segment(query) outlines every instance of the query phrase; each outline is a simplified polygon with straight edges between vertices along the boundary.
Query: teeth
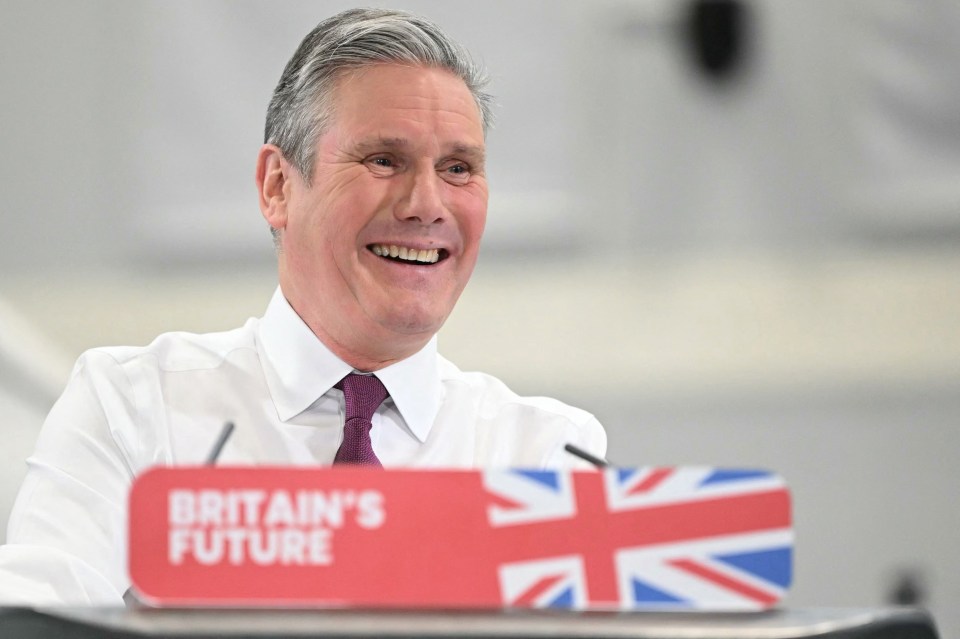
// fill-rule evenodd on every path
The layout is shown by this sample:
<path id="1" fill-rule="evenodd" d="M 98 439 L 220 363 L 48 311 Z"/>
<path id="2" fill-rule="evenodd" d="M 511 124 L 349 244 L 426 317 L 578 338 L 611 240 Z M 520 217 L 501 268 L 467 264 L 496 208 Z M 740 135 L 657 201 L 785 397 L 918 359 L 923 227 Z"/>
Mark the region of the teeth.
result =
<path id="1" fill-rule="evenodd" d="M 419 249 L 403 247 L 395 245 L 381 245 L 372 245 L 371 249 L 374 254 L 380 256 L 398 258 L 406 261 L 435 264 L 439 259 L 439 249 Z"/>

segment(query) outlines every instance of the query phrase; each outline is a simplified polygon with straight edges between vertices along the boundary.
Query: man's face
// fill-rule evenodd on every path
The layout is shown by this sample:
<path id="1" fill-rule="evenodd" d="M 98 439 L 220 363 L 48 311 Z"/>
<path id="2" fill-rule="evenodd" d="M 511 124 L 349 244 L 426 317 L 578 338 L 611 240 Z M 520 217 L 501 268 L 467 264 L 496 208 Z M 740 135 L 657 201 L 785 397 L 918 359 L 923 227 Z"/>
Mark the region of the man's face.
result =
<path id="1" fill-rule="evenodd" d="M 484 139 L 478 108 L 464 82 L 445 70 L 380 64 L 343 77 L 334 94 L 332 124 L 317 142 L 315 166 L 310 187 L 296 177 L 287 184 L 289 192 L 281 256 L 281 284 L 298 311 L 316 332 L 315 322 L 335 342 L 391 334 L 429 336 L 436 332 L 448 316 L 474 269 L 486 216 L 488 190 L 484 170 Z"/>

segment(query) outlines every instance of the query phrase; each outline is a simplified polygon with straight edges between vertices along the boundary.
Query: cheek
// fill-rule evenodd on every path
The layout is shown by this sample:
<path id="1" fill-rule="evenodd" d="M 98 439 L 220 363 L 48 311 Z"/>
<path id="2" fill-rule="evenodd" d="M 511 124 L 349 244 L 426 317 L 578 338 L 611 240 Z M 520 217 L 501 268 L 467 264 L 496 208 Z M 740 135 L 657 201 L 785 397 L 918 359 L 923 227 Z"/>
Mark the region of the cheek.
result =
<path id="1" fill-rule="evenodd" d="M 487 211 L 487 197 L 485 192 L 465 194 L 457 203 L 457 209 L 460 213 L 459 218 L 462 233 L 467 244 L 475 248 L 479 242 L 484 230 Z"/>
<path id="2" fill-rule="evenodd" d="M 390 210 L 390 204 L 393 199 L 385 184 L 381 181 L 372 180 L 359 184 L 359 188 L 354 188 L 347 192 L 343 192 L 335 201 L 330 203 L 328 210 L 330 218 L 330 225 L 338 237 L 338 243 L 346 242 L 351 246 L 355 245 L 358 237 L 363 230 L 381 211 Z"/>
<path id="3" fill-rule="evenodd" d="M 320 252 L 318 256 L 348 252 L 352 250 L 356 243 L 356 238 L 360 222 L 359 217 L 356 212 L 363 209 L 364 203 L 361 197 L 344 196 L 337 198 L 331 198 L 315 203 L 315 207 L 312 212 L 311 227 L 309 231 L 314 247 Z"/>
<path id="4" fill-rule="evenodd" d="M 287 261 L 297 269 L 309 274 L 311 278 L 327 282 L 333 273 L 342 268 L 339 264 L 343 261 L 337 252 L 337 247 L 344 245 L 343 229 L 339 228 L 340 222 L 336 215 L 331 215 L 336 209 L 335 203 L 325 199 L 316 198 L 302 203 L 295 217 L 291 219 L 286 233 L 293 243 L 286 255 Z"/>

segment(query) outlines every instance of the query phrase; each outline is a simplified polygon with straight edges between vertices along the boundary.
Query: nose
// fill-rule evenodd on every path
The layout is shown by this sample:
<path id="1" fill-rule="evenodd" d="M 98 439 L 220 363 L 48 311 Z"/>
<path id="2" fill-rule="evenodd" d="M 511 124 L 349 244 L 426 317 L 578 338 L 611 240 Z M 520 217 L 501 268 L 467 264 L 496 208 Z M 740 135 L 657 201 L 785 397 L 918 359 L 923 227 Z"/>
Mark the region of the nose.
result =
<path id="1" fill-rule="evenodd" d="M 408 177 L 408 181 L 403 186 L 404 192 L 394 209 L 394 216 L 401 221 L 417 222 L 426 225 L 442 222 L 449 214 L 444 204 L 441 191 L 443 181 L 431 167 L 411 172 Z"/>

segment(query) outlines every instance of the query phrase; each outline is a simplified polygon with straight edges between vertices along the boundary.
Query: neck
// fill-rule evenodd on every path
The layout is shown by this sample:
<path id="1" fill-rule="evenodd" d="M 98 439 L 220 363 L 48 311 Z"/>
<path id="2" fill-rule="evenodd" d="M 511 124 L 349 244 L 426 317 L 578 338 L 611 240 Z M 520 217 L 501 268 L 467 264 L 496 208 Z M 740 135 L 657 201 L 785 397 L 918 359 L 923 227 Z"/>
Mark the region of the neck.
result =
<path id="1" fill-rule="evenodd" d="M 338 341 L 325 332 L 321 328 L 304 319 L 310 329 L 325 346 L 339 358 L 358 371 L 365 372 L 375 372 L 397 362 L 412 356 L 423 348 L 432 336 L 418 339 L 409 343 L 392 340 L 388 343 L 382 343 L 368 339 L 358 343 L 353 343 L 349 340 Z"/>
<path id="2" fill-rule="evenodd" d="M 285 293 L 285 297 L 292 308 L 319 340 L 333 353 L 356 370 L 364 372 L 374 372 L 407 358 L 420 351 L 433 337 L 433 333 L 416 333 L 408 334 L 391 331 L 373 323 L 366 326 L 360 326 L 336 324 L 336 317 L 332 320 L 335 325 L 332 330 L 328 325 L 330 318 Z"/>

